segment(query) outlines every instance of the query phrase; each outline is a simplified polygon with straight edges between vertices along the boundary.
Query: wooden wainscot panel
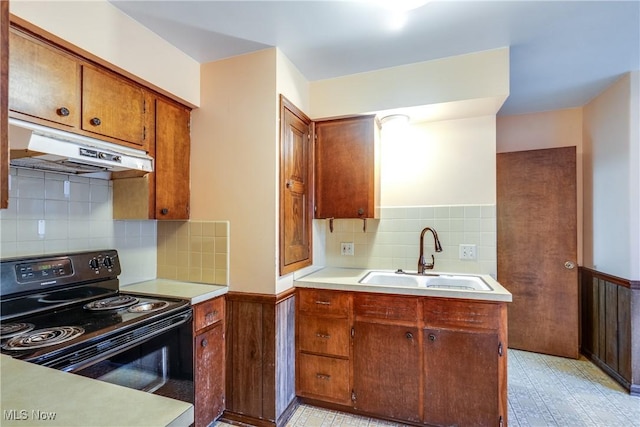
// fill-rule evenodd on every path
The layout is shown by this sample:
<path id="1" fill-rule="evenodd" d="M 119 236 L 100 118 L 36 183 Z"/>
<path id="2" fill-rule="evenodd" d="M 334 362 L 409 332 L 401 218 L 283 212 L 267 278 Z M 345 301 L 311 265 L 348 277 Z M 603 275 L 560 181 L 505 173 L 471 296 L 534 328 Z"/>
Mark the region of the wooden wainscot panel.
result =
<path id="1" fill-rule="evenodd" d="M 639 336 L 640 324 L 640 283 L 623 279 L 583 267 L 580 267 L 580 292 L 581 352 L 625 388 L 633 395 L 640 395 L 640 340 Z"/>
<path id="2" fill-rule="evenodd" d="M 291 362 L 292 356 L 287 352 L 294 346 L 295 334 L 295 322 L 291 318 L 295 313 L 294 288 L 277 295 L 255 294 L 232 292 L 227 294 L 226 318 L 227 330 L 227 369 L 226 382 L 227 406 L 222 419 L 232 422 L 258 426 L 283 426 L 294 410 L 297 402 L 295 398 L 295 373 L 292 363 L 279 363 L 283 360 Z"/>

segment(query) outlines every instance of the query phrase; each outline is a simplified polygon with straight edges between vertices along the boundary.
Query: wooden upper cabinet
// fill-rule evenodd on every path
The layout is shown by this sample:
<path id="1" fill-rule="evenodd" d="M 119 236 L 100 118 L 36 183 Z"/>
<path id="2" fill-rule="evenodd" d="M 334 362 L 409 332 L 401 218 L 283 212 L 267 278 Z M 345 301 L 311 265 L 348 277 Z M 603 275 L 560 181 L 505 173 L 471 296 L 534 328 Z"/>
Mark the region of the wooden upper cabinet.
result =
<path id="1" fill-rule="evenodd" d="M 295 271 L 312 263 L 312 234 L 311 230 L 313 190 L 313 143 L 311 138 L 312 122 L 306 115 L 282 96 L 281 101 L 280 196 L 280 275 Z"/>
<path id="2" fill-rule="evenodd" d="M 91 65 L 82 58 L 31 35 L 16 27 L 10 29 L 9 108 L 13 116 L 23 119 L 85 135 L 101 137 L 115 143 L 149 151 L 152 140 L 153 115 L 150 106 L 152 95 L 144 87 L 105 69 Z"/>
<path id="3" fill-rule="evenodd" d="M 155 135 L 156 139 L 155 154 L 155 219 L 188 219 L 190 210 L 190 109 L 158 98 L 156 102 L 156 122 Z"/>
<path id="4" fill-rule="evenodd" d="M 80 96 L 81 84 L 80 73 L 81 67 L 78 60 L 64 52 L 22 33 L 13 28 L 10 32 L 9 97 L 9 109 L 14 112 L 75 128 L 79 127 L 81 114 L 80 107 L 81 103 Z"/>
<path id="5" fill-rule="evenodd" d="M 82 130 L 95 133 L 137 145 L 144 149 L 148 147 L 147 122 L 147 95 L 143 88 L 111 73 L 103 71 L 84 65 L 82 72 Z"/>
<path id="6" fill-rule="evenodd" d="M 379 125 L 374 115 L 318 121 L 315 122 L 316 144 L 315 152 L 316 218 L 374 218 L 378 217 L 376 206 L 379 202 L 379 162 L 378 157 Z"/>

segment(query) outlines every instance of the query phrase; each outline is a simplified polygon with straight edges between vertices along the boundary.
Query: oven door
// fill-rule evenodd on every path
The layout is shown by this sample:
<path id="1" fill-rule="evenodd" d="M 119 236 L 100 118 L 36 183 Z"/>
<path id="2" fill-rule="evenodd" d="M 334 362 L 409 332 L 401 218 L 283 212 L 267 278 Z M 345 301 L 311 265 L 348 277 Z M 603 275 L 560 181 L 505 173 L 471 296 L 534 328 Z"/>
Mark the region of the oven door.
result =
<path id="1" fill-rule="evenodd" d="M 98 361 L 87 364 L 77 364 L 71 369 L 64 369 L 76 374 L 103 381 L 192 403 L 194 402 L 193 370 L 193 339 L 191 322 L 185 322 L 161 333 L 148 340 L 131 346 Z"/>

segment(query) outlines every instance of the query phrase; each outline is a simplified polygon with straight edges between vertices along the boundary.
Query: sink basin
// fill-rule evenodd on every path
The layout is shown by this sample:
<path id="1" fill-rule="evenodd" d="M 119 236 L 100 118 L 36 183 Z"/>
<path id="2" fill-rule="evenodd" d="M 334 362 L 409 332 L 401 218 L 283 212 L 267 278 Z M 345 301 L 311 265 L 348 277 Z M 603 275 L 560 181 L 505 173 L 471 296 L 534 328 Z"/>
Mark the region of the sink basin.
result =
<path id="1" fill-rule="evenodd" d="M 444 274 L 422 275 L 400 272 L 396 273 L 392 272 L 376 271 L 371 271 L 360 280 L 359 283 L 373 285 L 408 287 L 420 287 L 434 289 L 441 289 L 481 291 L 491 291 L 494 289 L 486 283 L 481 277 L 470 275 L 460 275 Z"/>

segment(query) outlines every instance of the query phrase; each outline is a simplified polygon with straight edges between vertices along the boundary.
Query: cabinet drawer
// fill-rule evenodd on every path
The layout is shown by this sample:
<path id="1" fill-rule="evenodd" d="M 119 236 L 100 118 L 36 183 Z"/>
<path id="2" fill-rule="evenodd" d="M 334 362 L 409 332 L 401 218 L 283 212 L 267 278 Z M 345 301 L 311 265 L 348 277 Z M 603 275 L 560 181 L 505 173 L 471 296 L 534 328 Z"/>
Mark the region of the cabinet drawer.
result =
<path id="1" fill-rule="evenodd" d="M 488 329 L 497 329 L 500 327 L 502 311 L 507 308 L 502 304 L 483 303 L 474 301 L 459 300 L 424 299 L 424 325 L 428 328 L 465 328 Z"/>
<path id="2" fill-rule="evenodd" d="M 350 404 L 349 371 L 349 360 L 299 353 L 298 361 L 299 365 L 299 389 L 298 391 L 300 395 L 317 398 L 321 398 L 328 401 L 345 404 Z"/>
<path id="3" fill-rule="evenodd" d="M 299 310 L 308 313 L 334 315 L 347 317 L 349 313 L 351 297 L 349 293 L 335 291 L 312 289 L 301 289 L 299 292 Z"/>
<path id="4" fill-rule="evenodd" d="M 203 302 L 194 306 L 194 330 L 198 331 L 211 325 L 223 319 L 224 313 L 224 297 L 220 297 L 207 301 Z"/>
<path id="5" fill-rule="evenodd" d="M 376 294 L 356 294 L 354 297 L 354 314 L 358 317 L 374 318 L 388 320 L 393 320 L 415 322 L 419 322 L 419 309 L 418 298 L 393 296 Z"/>
<path id="6" fill-rule="evenodd" d="M 333 318 L 327 318 L 301 315 L 298 319 L 299 325 L 299 334 L 298 338 L 299 346 L 299 350 L 307 352 L 338 356 L 348 357 L 350 346 L 350 326 L 347 319 Z"/>

